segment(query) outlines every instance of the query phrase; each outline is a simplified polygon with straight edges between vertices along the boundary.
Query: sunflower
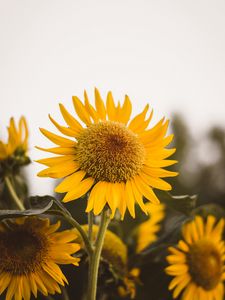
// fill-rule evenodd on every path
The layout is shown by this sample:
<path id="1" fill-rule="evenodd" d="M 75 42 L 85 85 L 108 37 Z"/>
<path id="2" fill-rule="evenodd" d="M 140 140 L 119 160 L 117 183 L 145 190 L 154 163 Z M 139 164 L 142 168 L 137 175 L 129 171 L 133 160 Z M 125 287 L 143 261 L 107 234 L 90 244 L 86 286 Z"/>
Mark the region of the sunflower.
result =
<path id="1" fill-rule="evenodd" d="M 149 219 L 138 226 L 136 237 L 136 252 L 138 253 L 142 251 L 149 245 L 155 241 L 157 240 L 157 234 L 160 229 L 160 223 L 164 217 L 165 215 L 164 208 L 164 204 L 156 205 L 149 203 L 147 203 L 146 206 L 149 215 Z"/>
<path id="2" fill-rule="evenodd" d="M 129 97 L 125 96 L 124 103 L 116 106 L 111 92 L 108 93 L 105 105 L 97 89 L 95 89 L 95 109 L 90 103 L 86 92 L 84 92 L 84 105 L 78 97 L 73 96 L 73 104 L 76 112 L 84 126 L 68 112 L 64 106 L 60 103 L 60 109 L 67 126 L 61 126 L 49 115 L 50 120 L 61 133 L 71 138 L 62 137 L 42 128 L 40 130 L 47 138 L 57 145 L 57 147 L 39 149 L 59 155 L 54 157 L 39 160 L 38 162 L 48 167 L 37 174 L 42 177 L 65 178 L 54 190 L 59 193 L 66 193 L 63 202 L 71 201 L 79 198 L 90 191 L 86 212 L 94 211 L 95 216 L 99 214 L 108 203 L 113 217 L 117 208 L 123 218 L 127 207 L 132 217 L 135 217 L 135 202 L 139 205 L 143 211 L 147 213 L 143 197 L 158 205 L 159 201 L 153 190 L 155 188 L 168 191 L 172 187 L 161 178 L 177 176 L 177 173 L 162 169 L 175 163 L 177 161 L 168 159 L 176 150 L 164 148 L 173 140 L 173 134 L 165 137 L 169 122 L 163 118 L 151 129 L 147 129 L 153 114 L 148 115 L 149 105 L 139 114 L 130 121 L 132 106 Z"/>
<path id="3" fill-rule="evenodd" d="M 0 223 L 0 295 L 6 290 L 6 300 L 10 300 L 14 297 L 17 300 L 25 299 L 29 300 L 32 292 L 37 299 L 37 292 L 39 291 L 46 296 L 49 294 L 61 293 L 59 285 L 64 285 L 68 282 L 57 264 L 71 264 L 78 265 L 80 259 L 70 256 L 81 248 L 77 243 L 71 243 L 77 236 L 73 230 L 67 230 L 60 232 L 56 232 L 60 225 L 60 221 L 51 226 L 48 218 L 43 219 L 36 217 L 24 217 L 12 220 L 8 220 Z"/>
<path id="4" fill-rule="evenodd" d="M 121 240 L 119 236 L 118 236 L 110 230 L 107 230 L 105 236 L 104 242 L 101 255 L 104 261 L 110 266 L 108 269 L 113 270 L 113 274 L 119 279 L 118 286 L 117 290 L 120 297 L 124 298 L 129 296 L 132 299 L 136 296 L 136 282 L 138 281 L 139 273 L 139 269 L 135 268 L 130 270 L 128 268 L 128 250 L 126 244 Z M 92 236 L 93 240 L 96 240 L 99 228 L 97 225 L 93 225 L 92 230 Z M 84 248 L 83 239 L 79 236 L 77 241 L 81 244 L 81 248 Z M 88 232 L 88 225 L 83 225 L 82 227 L 87 234 Z"/>
<path id="5" fill-rule="evenodd" d="M 171 282 L 169 286 L 170 290 L 174 289 L 173 294 L 173 298 L 177 298 L 183 290 L 182 299 L 187 300 L 191 299 L 198 300 L 222 300 L 224 296 L 224 288 L 223 281 L 225 278 L 225 267 L 224 263 L 225 257 L 225 247 L 224 242 L 222 239 L 222 234 L 224 226 L 224 219 L 221 219 L 216 225 L 216 218 L 210 215 L 207 219 L 205 223 L 202 217 L 196 216 L 194 220 L 183 226 L 183 236 L 184 240 L 180 240 L 177 247 L 170 247 L 169 249 L 170 255 L 166 257 L 170 265 L 166 269 L 166 273 L 175 277 Z"/>
<path id="6" fill-rule="evenodd" d="M 8 140 L 6 144 L 2 141 L 0 141 L 0 161 L 4 160 L 8 158 L 13 155 L 16 156 L 20 156 L 26 153 L 27 152 L 28 142 L 28 130 L 26 121 L 24 117 L 21 117 L 19 121 L 18 128 L 17 127 L 13 118 L 10 119 L 10 123 L 8 129 Z"/>

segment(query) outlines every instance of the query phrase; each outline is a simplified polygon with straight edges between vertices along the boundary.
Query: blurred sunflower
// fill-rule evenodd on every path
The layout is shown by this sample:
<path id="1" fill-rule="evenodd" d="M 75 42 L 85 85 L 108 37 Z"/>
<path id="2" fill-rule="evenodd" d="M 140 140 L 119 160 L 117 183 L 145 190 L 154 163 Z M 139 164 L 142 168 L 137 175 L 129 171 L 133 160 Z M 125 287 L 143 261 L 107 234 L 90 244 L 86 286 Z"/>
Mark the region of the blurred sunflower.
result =
<path id="1" fill-rule="evenodd" d="M 61 103 L 60 109 L 64 119 L 68 126 L 61 126 L 49 115 L 51 121 L 61 133 L 72 138 L 72 140 L 52 133 L 47 130 L 40 128 L 41 132 L 50 140 L 58 146 L 50 149 L 41 148 L 38 149 L 60 155 L 58 156 L 37 161 L 49 167 L 37 175 L 44 177 L 65 178 L 54 190 L 59 193 L 66 193 L 63 201 L 68 202 L 79 198 L 90 191 L 86 212 L 93 210 L 95 215 L 99 214 L 107 203 L 111 209 L 113 217 L 117 208 L 123 218 L 127 207 L 132 217 L 135 217 L 135 203 L 137 203 L 146 214 L 147 212 L 143 199 L 143 197 L 158 205 L 159 201 L 153 190 L 155 188 L 166 191 L 171 190 L 171 186 L 161 178 L 174 176 L 178 173 L 162 169 L 175 163 L 175 160 L 167 160 L 176 150 L 164 148 L 173 140 L 173 135 L 166 136 L 169 121 L 162 118 L 152 129 L 147 129 L 153 113 L 147 116 L 149 105 L 147 105 L 142 112 L 130 121 L 132 106 L 129 97 L 125 96 L 124 103 L 116 106 L 111 92 L 108 93 L 105 105 L 97 89 L 95 89 L 95 109 L 90 103 L 85 91 L 84 96 L 84 105 L 79 98 L 74 95 L 73 102 L 75 110 L 80 119 L 86 126 L 82 126 L 66 109 Z"/>
<path id="2" fill-rule="evenodd" d="M 18 128 L 17 128 L 13 117 L 10 119 L 10 123 L 8 129 L 8 142 L 6 143 L 2 142 L 4 141 L 0 141 L 0 160 L 4 160 L 13 155 L 17 155 L 26 153 L 28 145 L 28 130 L 26 121 L 24 117 L 21 117 L 19 121 Z"/>
<path id="3" fill-rule="evenodd" d="M 167 260 L 170 265 L 166 269 L 166 273 L 175 277 L 171 282 L 169 286 L 170 290 L 174 289 L 173 294 L 173 298 L 177 298 L 183 290 L 182 297 L 183 300 L 195 299 L 196 300 L 224 300 L 224 288 L 223 281 L 225 278 L 225 270 L 224 266 L 225 254 L 225 249 L 224 242 L 222 239 L 222 235 L 224 227 L 224 221 L 222 218 L 216 225 L 216 219 L 212 216 L 207 217 L 206 223 L 204 223 L 203 218 L 197 215 L 193 221 L 184 225 L 183 230 L 183 236 L 184 240 L 180 240 L 176 248 L 172 247 L 168 248 L 171 255 L 167 256 Z"/>
<path id="4" fill-rule="evenodd" d="M 112 273 L 116 280 L 117 290 L 119 296 L 123 298 L 128 297 L 134 300 L 136 293 L 136 283 L 138 280 L 139 273 L 139 269 L 135 268 L 131 270 L 128 269 L 128 251 L 127 247 L 120 238 L 116 234 L 109 230 L 107 230 L 106 233 L 103 246 L 101 255 L 103 259 L 108 265 L 107 269 L 112 271 Z M 94 242 L 96 240 L 99 228 L 97 225 L 93 225 L 92 230 L 92 238 Z M 81 244 L 81 248 L 84 248 L 83 240 L 79 236 L 78 241 Z M 83 225 L 82 227 L 87 234 L 88 232 L 88 225 Z M 115 293 L 114 289 L 112 293 Z M 106 285 L 106 282 L 103 283 Z"/>
<path id="5" fill-rule="evenodd" d="M 80 250 L 80 246 L 76 243 L 71 243 L 77 236 L 74 231 L 68 230 L 60 232 L 56 232 L 60 225 L 60 221 L 50 226 L 49 219 L 42 219 L 35 217 L 25 217 L 1 222 L 0 227 L 0 295 L 6 290 L 6 299 L 10 300 L 14 297 L 17 300 L 25 299 L 29 300 L 32 292 L 37 299 L 37 292 L 39 291 L 46 296 L 49 294 L 61 293 L 59 285 L 64 285 L 68 282 L 57 264 L 71 264 L 78 265 L 79 259 L 70 255 Z"/>
<path id="6" fill-rule="evenodd" d="M 157 234 L 160 229 L 160 223 L 164 217 L 165 215 L 165 208 L 163 204 L 158 205 L 150 204 L 152 203 L 147 203 L 146 205 L 147 211 L 149 215 L 149 219 L 138 226 L 136 236 L 136 252 L 138 253 L 142 251 L 149 245 L 155 241 L 157 240 Z"/>

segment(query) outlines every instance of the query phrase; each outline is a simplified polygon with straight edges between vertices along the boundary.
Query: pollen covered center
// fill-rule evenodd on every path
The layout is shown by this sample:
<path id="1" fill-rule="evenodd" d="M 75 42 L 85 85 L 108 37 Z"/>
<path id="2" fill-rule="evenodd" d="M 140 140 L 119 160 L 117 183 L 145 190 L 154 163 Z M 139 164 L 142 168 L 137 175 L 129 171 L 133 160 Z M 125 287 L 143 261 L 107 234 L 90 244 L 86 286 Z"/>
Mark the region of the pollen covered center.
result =
<path id="1" fill-rule="evenodd" d="M 77 138 L 78 142 L 76 148 L 76 158 L 82 170 L 86 171 L 88 175 L 99 181 L 118 182 L 125 182 L 137 174 L 140 170 L 144 162 L 145 154 L 145 150 L 143 146 L 139 141 L 136 135 L 128 129 L 123 124 L 115 122 L 106 121 L 91 125 L 81 133 L 81 135 Z"/>
<path id="2" fill-rule="evenodd" d="M 14 275 L 28 274 L 38 269 L 45 259 L 47 254 L 47 242 L 48 242 L 46 237 L 35 232 L 29 231 L 24 228 L 21 229 L 10 231 L 0 233 L 0 254 L 1 252 L 0 261 L 0 272 L 8 272 Z"/>
<path id="3" fill-rule="evenodd" d="M 222 272 L 222 261 L 220 253 L 216 247 L 211 241 L 204 240 L 196 243 L 191 247 L 188 259 L 189 269 L 190 267 L 190 273 L 192 277 L 196 284 L 202 287 L 206 290 L 210 290 L 216 287 L 219 282 L 221 278 Z"/>

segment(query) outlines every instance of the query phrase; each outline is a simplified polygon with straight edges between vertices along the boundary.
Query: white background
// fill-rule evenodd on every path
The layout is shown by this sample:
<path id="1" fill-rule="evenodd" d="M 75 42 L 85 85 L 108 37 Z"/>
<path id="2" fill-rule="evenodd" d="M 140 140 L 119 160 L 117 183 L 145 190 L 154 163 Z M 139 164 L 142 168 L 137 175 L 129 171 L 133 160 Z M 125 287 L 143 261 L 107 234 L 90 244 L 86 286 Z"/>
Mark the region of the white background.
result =
<path id="1" fill-rule="evenodd" d="M 43 157 L 43 153 L 33 149 L 34 145 L 51 146 L 40 134 L 38 127 L 52 128 L 47 116 L 49 112 L 58 119 L 59 117 L 57 102 L 62 102 L 72 110 L 71 95 L 82 96 L 84 87 L 92 95 L 94 86 L 98 87 L 104 96 L 110 88 L 117 99 L 122 99 L 126 92 L 132 99 L 135 112 L 139 112 L 148 101 L 154 109 L 156 117 L 160 119 L 163 115 L 170 116 L 172 111 L 181 111 L 191 126 L 193 132 L 202 132 L 216 122 L 225 125 L 225 0 L 219 0 L 137 0 L 86 1 L 68 0 L 0 0 L 0 117 L 1 135 L 5 136 L 5 127 L 10 116 L 18 117 L 22 114 L 26 116 L 29 123 L 31 137 L 30 142 L 31 155 L 33 159 Z M 28 170 L 32 183 L 32 193 L 41 193 L 51 192 L 51 180 L 37 178 L 35 174 L 41 167 L 34 163 Z"/>

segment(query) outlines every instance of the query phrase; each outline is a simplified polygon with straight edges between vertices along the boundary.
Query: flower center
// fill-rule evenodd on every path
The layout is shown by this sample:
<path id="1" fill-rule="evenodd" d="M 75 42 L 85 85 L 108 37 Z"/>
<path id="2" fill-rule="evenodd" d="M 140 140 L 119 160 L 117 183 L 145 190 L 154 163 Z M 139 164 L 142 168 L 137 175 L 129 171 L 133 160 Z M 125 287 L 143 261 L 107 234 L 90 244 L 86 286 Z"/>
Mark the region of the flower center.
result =
<path id="1" fill-rule="evenodd" d="M 188 264 L 190 269 L 190 273 L 192 277 L 196 284 L 202 287 L 206 290 L 210 290 L 216 287 L 219 282 L 221 278 L 222 270 L 222 265 L 221 254 L 212 242 L 205 240 L 196 243 L 191 247 L 190 252 L 188 258 Z"/>
<path id="2" fill-rule="evenodd" d="M 8 272 L 14 275 L 18 275 L 27 274 L 34 271 L 39 267 L 45 259 L 47 254 L 47 238 L 44 236 L 37 233 L 39 232 L 34 232 L 22 227 L 23 228 L 13 229 L 13 231 L 1 232 L 0 235 L 0 254 L 1 252 L 0 261 L 0 272 Z"/>
<path id="3" fill-rule="evenodd" d="M 110 122 L 108 121 L 90 125 L 88 128 L 84 130 L 78 138 L 78 142 L 76 148 L 76 158 L 82 170 L 86 171 L 88 175 L 99 181 L 118 182 L 125 182 L 137 174 L 143 165 L 145 153 L 144 147 L 139 141 L 136 135 L 128 129 L 123 124 L 115 122 Z"/>

